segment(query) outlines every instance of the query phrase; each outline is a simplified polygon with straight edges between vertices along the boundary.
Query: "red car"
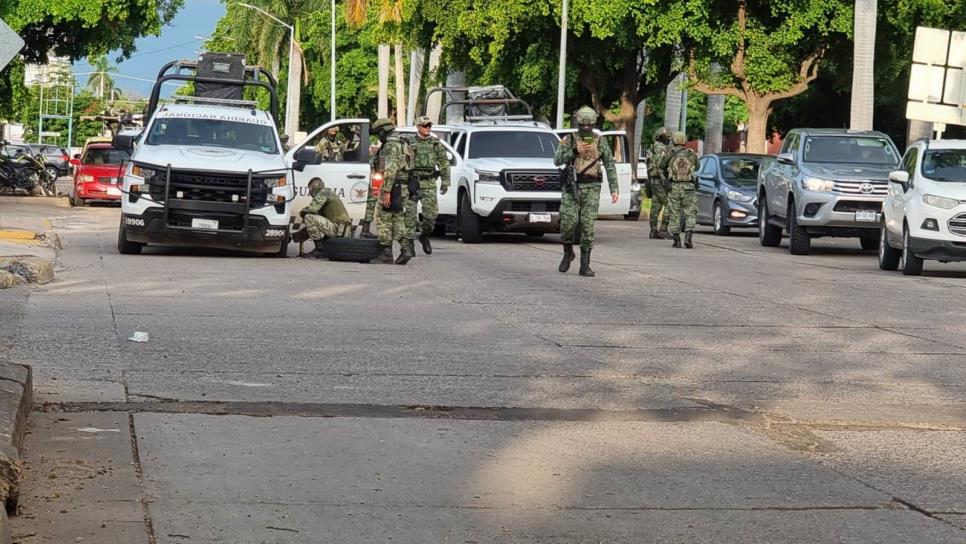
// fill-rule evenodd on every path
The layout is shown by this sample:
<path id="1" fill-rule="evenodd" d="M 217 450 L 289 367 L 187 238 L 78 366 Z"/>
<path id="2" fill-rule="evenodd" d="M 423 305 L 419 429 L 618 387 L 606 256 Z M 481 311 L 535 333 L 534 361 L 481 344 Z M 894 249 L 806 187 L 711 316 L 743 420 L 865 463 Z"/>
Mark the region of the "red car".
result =
<path id="1" fill-rule="evenodd" d="M 114 148 L 110 143 L 92 143 L 87 146 L 79 160 L 75 160 L 74 173 L 74 187 L 71 202 L 74 206 L 84 206 L 87 200 L 119 201 L 122 195 L 121 190 L 124 168 L 131 155 L 128 151 Z"/>

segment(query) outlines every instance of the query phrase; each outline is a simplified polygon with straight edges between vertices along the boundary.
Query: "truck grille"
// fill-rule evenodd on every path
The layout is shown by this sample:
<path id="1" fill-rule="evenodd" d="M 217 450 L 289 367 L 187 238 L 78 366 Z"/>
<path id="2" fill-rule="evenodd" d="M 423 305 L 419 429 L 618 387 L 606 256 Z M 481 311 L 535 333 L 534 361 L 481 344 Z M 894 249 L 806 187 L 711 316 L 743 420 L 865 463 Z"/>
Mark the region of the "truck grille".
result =
<path id="1" fill-rule="evenodd" d="M 950 219 L 947 223 L 948 228 L 951 233 L 961 236 L 966 236 L 966 213 L 961 213 Z"/>
<path id="2" fill-rule="evenodd" d="M 230 176 L 193 172 L 172 171 L 169 192 L 170 197 L 185 200 L 230 203 L 234 202 L 245 203 L 247 198 L 247 176 L 243 175 L 235 176 Z M 269 192 L 263 181 L 258 178 L 252 178 L 251 199 L 252 205 L 261 205 L 265 203 Z M 164 201 L 165 181 L 162 179 L 151 184 L 150 193 L 153 200 Z"/>
<path id="3" fill-rule="evenodd" d="M 560 208 L 560 202 L 536 201 L 510 201 L 505 211 L 512 212 L 559 212 Z"/>
<path id="4" fill-rule="evenodd" d="M 888 181 L 834 181 L 835 191 L 844 194 L 862 195 L 871 196 L 888 196 Z"/>
<path id="5" fill-rule="evenodd" d="M 558 171 L 518 171 L 516 172 L 507 172 L 505 175 L 507 183 L 507 190 L 512 191 L 561 191 L 561 173 Z"/>
<path id="6" fill-rule="evenodd" d="M 855 201 L 839 200 L 832 211 L 841 212 L 872 211 L 877 212 L 881 212 L 882 203 L 878 201 Z"/>

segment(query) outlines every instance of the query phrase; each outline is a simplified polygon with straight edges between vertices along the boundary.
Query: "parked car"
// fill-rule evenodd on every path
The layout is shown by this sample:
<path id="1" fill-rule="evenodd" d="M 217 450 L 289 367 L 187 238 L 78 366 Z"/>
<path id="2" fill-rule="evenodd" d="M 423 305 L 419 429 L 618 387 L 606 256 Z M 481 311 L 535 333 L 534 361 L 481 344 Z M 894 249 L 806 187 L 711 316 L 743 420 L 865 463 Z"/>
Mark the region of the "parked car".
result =
<path id="1" fill-rule="evenodd" d="M 120 201 L 122 195 L 121 186 L 124 175 L 124 168 L 130 157 L 129 151 L 116 148 L 108 143 L 94 143 L 86 146 L 75 168 L 73 189 L 71 197 L 72 205 L 80 207 L 85 205 L 88 200 Z"/>
<path id="2" fill-rule="evenodd" d="M 824 236 L 860 238 L 862 248 L 868 250 L 878 249 L 882 202 L 888 191 L 888 176 L 898 163 L 899 154 L 890 138 L 881 132 L 838 129 L 796 129 L 789 132 L 776 159 L 764 161 L 760 169 L 758 188 L 759 239 L 762 246 L 777 247 L 781 241 L 783 228 L 788 232 L 790 253 L 797 255 L 808 255 L 812 238 Z"/>
<path id="3" fill-rule="evenodd" d="M 883 220 L 880 225 L 879 267 L 884 270 L 896 270 L 901 264 L 904 275 L 918 275 L 922 273 L 924 260 L 937 260 L 943 263 L 966 260 L 966 140 L 923 141 L 911 144 L 900 164 L 899 169 L 891 173 L 888 195 L 883 205 Z"/>
<path id="4" fill-rule="evenodd" d="M 45 144 L 23 144 L 29 148 L 32 155 L 37 156 L 42 156 L 48 175 L 52 180 L 62 176 L 66 176 L 70 170 L 70 157 L 67 150 L 57 146 Z"/>
<path id="5" fill-rule="evenodd" d="M 698 173 L 698 225 L 713 225 L 715 234 L 723 235 L 730 233 L 731 228 L 750 228 L 757 227 L 758 220 L 756 194 L 759 168 L 766 155 L 728 153 L 706 154 L 700 161 Z"/>

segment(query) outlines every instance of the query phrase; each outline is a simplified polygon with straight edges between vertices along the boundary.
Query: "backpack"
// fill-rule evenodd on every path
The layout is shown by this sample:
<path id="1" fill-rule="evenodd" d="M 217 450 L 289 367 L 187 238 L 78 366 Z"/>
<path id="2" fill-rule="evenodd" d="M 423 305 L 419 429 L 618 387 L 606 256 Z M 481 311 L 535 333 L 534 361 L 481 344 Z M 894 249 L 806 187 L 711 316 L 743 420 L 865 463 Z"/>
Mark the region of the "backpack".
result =
<path id="1" fill-rule="evenodd" d="M 679 150 L 671 159 L 668 168 L 668 176 L 671 181 L 680 182 L 687 182 L 692 181 L 693 176 L 694 166 L 690 158 L 690 154 L 685 150 Z"/>

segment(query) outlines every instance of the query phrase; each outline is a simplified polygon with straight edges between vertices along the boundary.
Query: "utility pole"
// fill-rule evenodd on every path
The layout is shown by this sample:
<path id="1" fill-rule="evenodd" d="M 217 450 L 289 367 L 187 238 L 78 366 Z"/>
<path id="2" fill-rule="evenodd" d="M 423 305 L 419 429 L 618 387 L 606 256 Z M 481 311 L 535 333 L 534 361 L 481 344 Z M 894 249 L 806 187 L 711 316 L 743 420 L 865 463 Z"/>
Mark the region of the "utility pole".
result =
<path id="1" fill-rule="evenodd" d="M 561 21 L 560 51 L 559 56 L 558 83 L 557 108 L 556 129 L 563 129 L 565 89 L 566 63 L 567 35 L 568 31 L 569 5 L 568 0 L 563 0 L 562 6 Z"/>

